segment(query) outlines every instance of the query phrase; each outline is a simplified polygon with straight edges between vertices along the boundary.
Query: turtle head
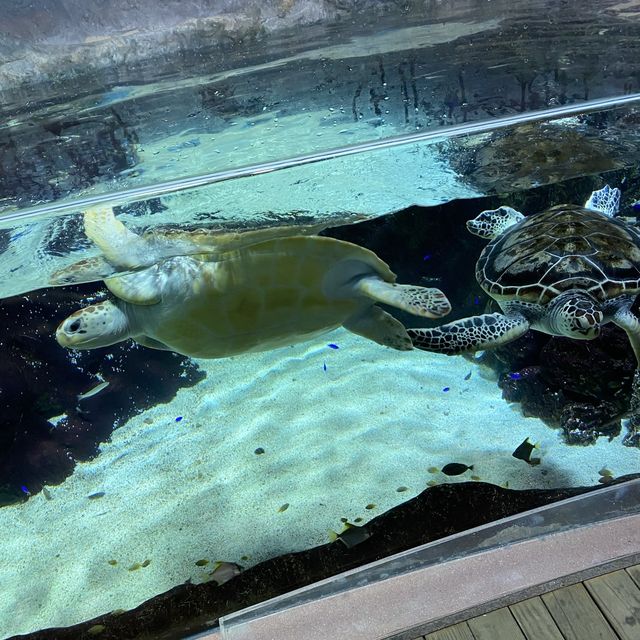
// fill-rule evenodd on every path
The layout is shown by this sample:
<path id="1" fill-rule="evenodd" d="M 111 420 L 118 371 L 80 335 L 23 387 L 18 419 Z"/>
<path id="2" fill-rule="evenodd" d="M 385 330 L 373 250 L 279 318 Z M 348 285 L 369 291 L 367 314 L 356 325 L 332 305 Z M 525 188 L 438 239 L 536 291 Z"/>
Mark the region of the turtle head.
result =
<path id="1" fill-rule="evenodd" d="M 476 218 L 467 221 L 466 226 L 469 232 L 480 237 L 487 239 L 492 239 L 497 237 L 510 227 L 524 219 L 524 215 L 512 208 L 507 206 L 502 206 L 497 209 L 482 211 Z"/>
<path id="2" fill-rule="evenodd" d="M 595 338 L 599 335 L 604 316 L 599 304 L 596 300 L 586 293 L 581 291 L 568 291 L 558 296 L 548 304 L 548 318 L 549 326 L 553 335 L 563 336 L 581 340 L 590 340 Z"/>
<path id="3" fill-rule="evenodd" d="M 129 322 L 125 313 L 112 301 L 104 301 L 78 310 L 65 319 L 58 327 L 56 331 L 56 340 L 63 347 L 78 349 L 89 349 L 107 346 L 123 341 L 130 336 Z"/>

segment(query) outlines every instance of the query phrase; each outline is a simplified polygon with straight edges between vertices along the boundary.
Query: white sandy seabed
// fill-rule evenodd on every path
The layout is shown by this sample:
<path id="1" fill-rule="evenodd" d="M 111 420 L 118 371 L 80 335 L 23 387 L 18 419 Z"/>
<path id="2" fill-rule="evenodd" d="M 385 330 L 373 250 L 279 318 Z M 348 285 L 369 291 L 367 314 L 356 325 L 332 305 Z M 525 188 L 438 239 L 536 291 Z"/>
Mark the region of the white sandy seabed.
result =
<path id="1" fill-rule="evenodd" d="M 566 446 L 555 431 L 504 402 L 497 386 L 480 367 L 460 357 L 435 356 L 421 352 L 394 352 L 340 330 L 312 342 L 271 352 L 215 361 L 200 361 L 208 376 L 197 387 L 181 390 L 171 404 L 153 407 L 117 429 L 96 460 L 78 465 L 74 474 L 60 486 L 49 487 L 50 501 L 41 493 L 22 504 L 0 509 L 1 564 L 0 637 L 45 627 L 70 625 L 114 609 L 129 608 L 188 579 L 201 582 L 211 568 L 195 566 L 198 559 L 233 561 L 248 566 L 277 555 L 327 543 L 329 529 L 341 530 L 340 517 L 369 519 L 423 491 L 429 481 L 448 482 L 467 480 L 472 473 L 489 482 L 520 488 L 597 484 L 599 468 L 606 465 L 616 475 L 638 471 L 638 450 L 621 446 L 621 437 L 588 447 Z M 532 467 L 510 455 L 526 436 L 541 444 L 542 465 Z M 427 470 L 454 461 L 475 465 L 473 471 L 453 479 Z M 147 559 L 148 565 L 132 572 L 128 568 Z M 99 500 L 86 497 L 104 491 Z"/>

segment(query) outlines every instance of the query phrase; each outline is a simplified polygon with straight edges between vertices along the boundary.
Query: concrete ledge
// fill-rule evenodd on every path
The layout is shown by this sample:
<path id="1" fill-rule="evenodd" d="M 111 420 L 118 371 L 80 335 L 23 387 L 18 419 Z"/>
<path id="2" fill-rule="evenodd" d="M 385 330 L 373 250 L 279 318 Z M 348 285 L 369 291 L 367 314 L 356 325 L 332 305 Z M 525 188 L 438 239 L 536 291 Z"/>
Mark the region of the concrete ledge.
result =
<path id="1" fill-rule="evenodd" d="M 234 625 L 230 620 L 223 631 L 201 636 L 210 640 L 298 640 L 301 636 L 307 640 L 325 640 L 339 630 L 340 635 L 351 640 L 408 640 L 416 636 L 566 584 L 577 582 L 640 560 L 640 515 L 632 515 L 512 544 L 428 567 L 294 607 L 263 617 Z"/>

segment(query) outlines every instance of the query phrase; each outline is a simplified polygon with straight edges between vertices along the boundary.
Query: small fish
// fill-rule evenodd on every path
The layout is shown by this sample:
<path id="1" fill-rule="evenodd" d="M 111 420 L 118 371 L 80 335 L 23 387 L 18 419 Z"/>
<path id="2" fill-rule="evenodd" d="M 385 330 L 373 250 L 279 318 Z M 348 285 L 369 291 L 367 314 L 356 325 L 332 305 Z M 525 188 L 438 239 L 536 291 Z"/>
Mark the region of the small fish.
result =
<path id="1" fill-rule="evenodd" d="M 437 486 L 438 484 L 438 482 L 434 480 L 430 480 L 427 482 L 427 486 L 430 487 Z"/>
<path id="2" fill-rule="evenodd" d="M 255 449 L 254 454 L 257 455 L 261 455 L 265 453 L 265 452 L 264 448 L 260 447 L 259 447 Z"/>
<path id="3" fill-rule="evenodd" d="M 175 422 L 179 422 L 183 420 L 183 417 L 182 416 L 178 416 L 175 418 Z"/>
<path id="4" fill-rule="evenodd" d="M 116 559 L 111 559 L 107 561 L 109 565 L 114 566 L 116 566 L 118 563 Z"/>
<path id="5" fill-rule="evenodd" d="M 371 533 L 367 530 L 365 526 L 360 526 L 346 522 L 343 531 L 339 533 L 331 530 L 329 532 L 329 538 L 332 543 L 339 539 L 347 548 L 351 548 L 363 542 L 371 537 Z"/>
<path id="6" fill-rule="evenodd" d="M 23 493 L 27 496 L 31 496 L 31 492 L 29 490 L 25 485 L 21 485 L 21 487 L 20 487 Z"/>
<path id="7" fill-rule="evenodd" d="M 49 490 L 45 487 L 43 487 L 42 492 L 43 490 L 43 494 L 46 500 L 52 500 L 53 498 Z"/>
<path id="8" fill-rule="evenodd" d="M 434 474 L 439 472 L 441 470 L 437 467 L 433 466 L 427 469 L 428 472 Z"/>
<path id="9" fill-rule="evenodd" d="M 375 503 L 370 503 L 365 506 L 365 509 L 370 510 L 371 510 L 377 507 Z"/>
<path id="10" fill-rule="evenodd" d="M 473 465 L 468 465 L 461 463 L 449 463 L 440 470 L 446 475 L 453 476 L 460 475 L 464 473 L 468 470 L 473 470 Z"/>
<path id="11" fill-rule="evenodd" d="M 514 380 L 518 380 L 518 379 L 522 378 L 522 375 L 520 373 L 516 372 L 513 372 L 508 374 L 508 377 Z"/>
<path id="12" fill-rule="evenodd" d="M 220 561 L 216 561 L 214 564 L 214 569 L 207 575 L 211 576 L 211 581 L 215 582 L 219 586 L 227 582 L 236 576 L 240 574 L 243 569 L 243 567 L 235 563 Z"/>
<path id="13" fill-rule="evenodd" d="M 539 458 L 532 459 L 531 455 L 534 450 L 539 448 L 539 443 L 534 444 L 529 441 L 529 436 L 513 451 L 512 455 L 513 457 L 534 465 L 539 464 L 540 460 Z M 531 460 L 538 460 L 537 463 Z"/>
<path id="14" fill-rule="evenodd" d="M 475 481 L 481 481 L 481 477 L 476 475 L 472 475 L 470 478 Z"/>
<path id="15" fill-rule="evenodd" d="M 210 563 L 208 559 L 201 559 L 197 561 L 196 560 L 195 565 L 200 567 L 205 566 Z"/>
<path id="16" fill-rule="evenodd" d="M 474 303 L 475 305 L 479 305 L 480 304 L 480 300 L 479 296 L 475 296 L 474 299 Z"/>
<path id="17" fill-rule="evenodd" d="M 109 381 L 102 381 L 87 391 L 83 393 L 77 395 L 77 400 L 80 401 L 85 400 L 96 395 L 108 387 L 110 383 Z"/>
<path id="18" fill-rule="evenodd" d="M 441 390 L 444 392 L 448 392 L 450 389 L 450 387 L 445 387 Z"/>
<path id="19" fill-rule="evenodd" d="M 605 467 L 602 467 L 598 472 L 599 475 L 605 477 L 613 477 L 613 474 L 611 470 Z"/>
<path id="20" fill-rule="evenodd" d="M 284 503 L 283 505 L 279 507 L 278 512 L 282 512 L 286 511 L 289 507 L 290 506 L 289 503 Z"/>
<path id="21" fill-rule="evenodd" d="M 105 495 L 105 492 L 104 491 L 100 491 L 89 495 L 87 497 L 88 499 L 93 500 L 101 498 Z"/>
<path id="22" fill-rule="evenodd" d="M 404 486 L 401 486 L 396 489 L 396 492 L 404 492 L 408 491 L 408 487 Z"/>
<path id="23" fill-rule="evenodd" d="M 323 363 L 323 370 L 326 371 L 327 371 L 327 367 L 326 363 Z"/>
<path id="24" fill-rule="evenodd" d="M 470 371 L 464 376 L 464 380 L 466 381 L 470 379 L 472 375 L 472 371 Z"/>
<path id="25" fill-rule="evenodd" d="M 329 343 L 327 346 L 332 349 L 336 350 L 340 348 L 339 347 L 337 344 L 333 343 Z"/>
<path id="26" fill-rule="evenodd" d="M 196 147 L 200 145 L 200 140 L 196 138 L 190 140 L 184 141 L 178 144 L 166 147 L 169 152 L 174 152 L 190 148 L 191 147 Z"/>
<path id="27" fill-rule="evenodd" d="M 427 261 L 431 259 L 431 254 L 425 254 L 423 257 L 423 261 Z"/>
<path id="28" fill-rule="evenodd" d="M 106 630 L 106 626 L 101 624 L 97 624 L 90 627 L 87 631 L 88 635 L 96 636 L 100 634 Z"/>

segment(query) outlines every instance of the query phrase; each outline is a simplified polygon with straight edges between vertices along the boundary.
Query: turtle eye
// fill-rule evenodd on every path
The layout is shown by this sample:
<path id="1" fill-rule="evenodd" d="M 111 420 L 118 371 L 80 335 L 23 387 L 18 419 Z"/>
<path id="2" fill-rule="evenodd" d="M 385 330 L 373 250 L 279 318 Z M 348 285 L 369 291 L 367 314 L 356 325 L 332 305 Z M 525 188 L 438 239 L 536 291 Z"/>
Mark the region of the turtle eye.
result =
<path id="1" fill-rule="evenodd" d="M 72 332 L 77 332 L 80 328 L 81 325 L 80 320 L 76 319 L 68 326 L 68 330 Z"/>

